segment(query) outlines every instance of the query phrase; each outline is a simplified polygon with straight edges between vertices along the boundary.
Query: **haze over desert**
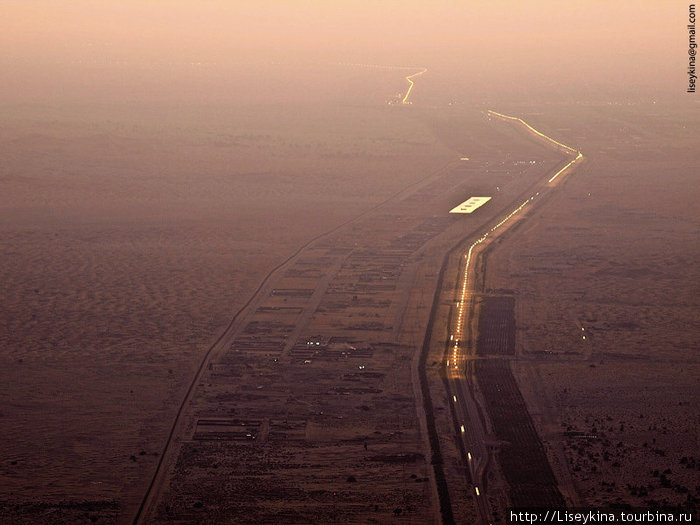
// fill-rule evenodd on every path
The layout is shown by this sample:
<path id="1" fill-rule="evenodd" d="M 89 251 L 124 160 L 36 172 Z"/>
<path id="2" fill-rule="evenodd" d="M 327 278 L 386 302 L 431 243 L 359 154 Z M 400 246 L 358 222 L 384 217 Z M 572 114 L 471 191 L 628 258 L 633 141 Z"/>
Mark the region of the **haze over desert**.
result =
<path id="1" fill-rule="evenodd" d="M 523 522 L 519 512 L 649 513 L 691 523 L 698 517 L 698 282 L 698 99 L 688 88 L 694 11 L 691 3 L 651 1 L 401 2 L 236 1 L 71 2 L 7 0 L 2 7 L 0 109 L 0 384 L 0 522 L 15 524 L 112 523 L 369 523 L 502 524 Z"/>

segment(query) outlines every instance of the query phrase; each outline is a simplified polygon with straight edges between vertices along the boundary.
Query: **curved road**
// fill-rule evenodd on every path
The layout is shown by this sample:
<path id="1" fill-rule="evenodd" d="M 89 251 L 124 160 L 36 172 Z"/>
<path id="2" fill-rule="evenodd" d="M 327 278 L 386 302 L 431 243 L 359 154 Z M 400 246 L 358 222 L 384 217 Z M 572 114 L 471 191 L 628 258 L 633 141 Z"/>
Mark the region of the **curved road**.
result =
<path id="1" fill-rule="evenodd" d="M 410 95 L 412 90 L 414 86 L 414 82 L 412 79 L 418 76 L 422 75 L 427 72 L 427 68 L 422 68 L 422 70 L 418 72 L 411 75 L 404 77 L 409 83 L 409 87 L 406 93 L 401 102 L 404 105 L 413 104 L 409 100 Z"/>
<path id="2" fill-rule="evenodd" d="M 467 348 L 465 335 L 469 332 L 467 321 L 473 305 L 473 292 L 471 284 L 475 277 L 476 265 L 472 263 L 483 249 L 496 238 L 504 233 L 523 216 L 525 211 L 535 206 L 538 200 L 551 191 L 562 175 L 581 162 L 583 156 L 581 152 L 563 144 L 537 130 L 519 118 L 489 111 L 488 116 L 516 123 L 529 133 L 573 158 L 549 178 L 538 183 L 530 196 L 485 231 L 474 241 L 470 244 L 463 256 L 463 264 L 461 270 L 461 284 L 457 298 L 457 315 L 453 326 L 449 330 L 450 338 L 445 365 L 447 369 L 447 382 L 454 412 L 457 418 L 459 429 L 459 439 L 474 488 L 473 494 L 479 514 L 480 522 L 485 525 L 490 523 L 490 511 L 486 497 L 487 491 L 485 482 L 488 463 L 492 460 L 490 456 L 484 414 L 474 394 L 473 364 L 475 357 L 475 348 Z"/>
<path id="3" fill-rule="evenodd" d="M 557 178 L 583 157 L 581 153 L 550 138 L 536 130 L 520 119 L 489 111 L 489 116 L 520 122 L 530 132 L 568 154 L 577 153 L 576 157 L 562 168 L 542 186 L 541 190 L 518 206 L 470 245 L 465 256 L 462 284 L 458 306 L 458 316 L 456 324 L 450 332 L 452 341 L 447 364 L 449 369 L 448 380 L 450 392 L 458 419 L 464 422 L 460 428 L 461 440 L 474 488 L 482 523 L 488 523 L 488 509 L 483 497 L 485 491 L 483 482 L 489 458 L 483 419 L 479 412 L 479 408 L 471 390 L 473 382 L 468 380 L 461 372 L 466 372 L 471 357 L 462 345 L 465 317 L 467 313 L 466 305 L 472 301 L 469 292 L 470 273 L 473 269 L 471 262 L 481 248 L 515 222 L 514 216 L 529 205 L 547 187 L 551 187 Z M 361 218 L 424 180 L 420 180 L 357 216 L 311 239 L 278 265 L 270 270 L 251 297 L 236 313 L 221 334 L 205 353 L 181 403 L 178 408 L 154 473 L 133 520 L 134 524 L 141 523 L 151 510 L 165 477 L 166 467 L 171 459 L 172 445 L 183 423 L 183 413 L 212 355 L 232 336 L 237 320 L 258 294 L 278 271 L 314 242 Z M 422 68 L 417 72 L 405 77 L 410 86 L 401 101 L 403 105 L 411 104 L 409 98 L 414 86 L 413 78 L 424 74 L 428 69 Z M 387 67 L 393 69 L 410 69 L 406 67 Z"/>
<path id="4" fill-rule="evenodd" d="M 427 72 L 428 68 L 422 67 L 399 66 L 367 64 L 359 63 L 342 63 L 339 65 L 360 67 L 384 70 L 410 70 L 414 71 L 418 68 L 418 71 L 404 77 L 409 84 L 408 90 L 404 96 L 398 95 L 401 105 L 410 105 L 413 103 L 408 100 L 415 85 L 413 78 L 420 76 Z M 393 105 L 393 102 L 389 103 Z"/>

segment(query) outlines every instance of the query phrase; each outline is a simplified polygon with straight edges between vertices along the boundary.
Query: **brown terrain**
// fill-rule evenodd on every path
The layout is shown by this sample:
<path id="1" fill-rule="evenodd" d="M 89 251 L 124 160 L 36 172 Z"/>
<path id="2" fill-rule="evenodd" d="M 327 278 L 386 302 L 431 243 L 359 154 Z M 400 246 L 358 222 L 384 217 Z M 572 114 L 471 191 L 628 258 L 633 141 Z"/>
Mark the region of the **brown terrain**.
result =
<path id="1" fill-rule="evenodd" d="M 317 104 L 297 99 L 294 111 L 274 104 L 182 107 L 166 105 L 145 111 L 127 106 L 121 111 L 87 103 L 71 112 L 41 107 L 21 107 L 7 112 L 2 131 L 2 226 L 1 291 L 4 315 L 0 319 L 2 394 L 0 424 L 3 434 L 0 494 L 3 516 L 29 523 L 79 521 L 93 515 L 128 522 L 150 479 L 178 406 L 204 353 L 269 272 L 310 239 L 360 215 L 453 157 L 413 116 L 373 104 L 354 107 L 325 99 Z M 350 69 L 340 94 L 367 85 L 370 103 L 373 84 L 402 87 L 401 78 Z"/>
<path id="2" fill-rule="evenodd" d="M 53 113 L 42 108 L 8 110 L 1 132 L 0 294 L 5 309 L 0 322 L 0 396 L 0 518 L 9 523 L 130 523 L 136 515 L 144 523 L 387 523 L 474 522 L 485 513 L 501 524 L 507 506 L 523 503 L 694 507 L 697 502 L 698 252 L 697 171 L 689 152 L 697 143 L 698 118 L 668 105 L 542 104 L 492 108 L 521 117 L 549 135 L 581 150 L 587 158 L 479 255 L 474 305 L 470 310 L 469 385 L 476 391 L 490 452 L 482 505 L 467 468 L 443 365 L 464 247 L 563 164 L 562 154 L 507 123 L 486 118 L 487 107 L 432 106 L 388 107 L 385 94 L 406 88 L 397 72 L 337 66 L 318 99 L 310 95 L 283 104 L 286 75 L 279 74 L 247 105 L 185 107 L 169 100 L 157 109 L 87 107 Z M 494 198 L 473 215 L 448 215 L 450 208 L 477 194 Z"/>

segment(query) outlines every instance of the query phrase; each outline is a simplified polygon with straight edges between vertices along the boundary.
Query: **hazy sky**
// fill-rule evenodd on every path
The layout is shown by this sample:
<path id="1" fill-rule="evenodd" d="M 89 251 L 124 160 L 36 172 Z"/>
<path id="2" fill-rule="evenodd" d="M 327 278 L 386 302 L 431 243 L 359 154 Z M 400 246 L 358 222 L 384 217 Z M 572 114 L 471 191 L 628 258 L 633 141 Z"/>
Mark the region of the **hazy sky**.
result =
<path id="1" fill-rule="evenodd" d="M 423 65 L 470 77 L 483 86 L 508 92 L 509 87 L 538 89 L 542 85 L 573 89 L 616 87 L 633 91 L 684 92 L 687 57 L 687 3 L 674 0 L 462 0 L 353 1 L 349 0 L 99 0 L 3 0 L 0 39 L 3 65 L 11 77 L 2 94 L 22 93 L 34 83 L 38 97 L 50 71 L 60 70 L 63 80 L 79 79 L 85 67 L 148 66 L 155 64 L 186 64 L 194 61 L 215 62 L 223 68 L 239 62 L 274 61 L 289 63 L 361 62 L 381 64 Z"/>

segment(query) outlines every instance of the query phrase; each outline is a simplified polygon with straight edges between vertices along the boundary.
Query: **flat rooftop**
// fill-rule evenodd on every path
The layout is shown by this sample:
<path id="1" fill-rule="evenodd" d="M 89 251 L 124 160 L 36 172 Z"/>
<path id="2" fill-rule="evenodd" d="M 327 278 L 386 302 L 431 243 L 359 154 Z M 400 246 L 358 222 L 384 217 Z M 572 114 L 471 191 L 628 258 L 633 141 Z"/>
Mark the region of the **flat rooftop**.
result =
<path id="1" fill-rule="evenodd" d="M 484 204 L 492 198 L 490 197 L 470 197 L 470 198 L 457 206 L 450 211 L 450 213 L 471 213 L 473 212 Z"/>

